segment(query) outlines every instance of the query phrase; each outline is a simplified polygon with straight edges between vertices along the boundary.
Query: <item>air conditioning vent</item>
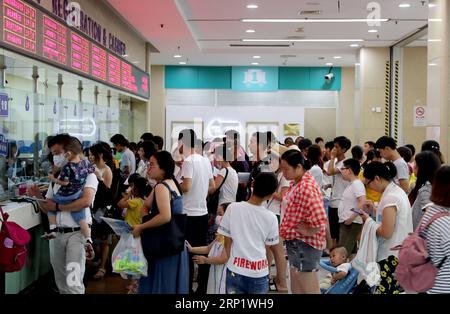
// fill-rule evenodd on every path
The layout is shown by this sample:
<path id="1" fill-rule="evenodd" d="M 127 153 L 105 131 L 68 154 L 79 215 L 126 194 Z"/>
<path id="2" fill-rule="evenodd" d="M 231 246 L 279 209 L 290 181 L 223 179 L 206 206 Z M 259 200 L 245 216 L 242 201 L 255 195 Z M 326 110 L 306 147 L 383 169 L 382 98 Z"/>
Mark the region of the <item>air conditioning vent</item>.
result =
<path id="1" fill-rule="evenodd" d="M 230 44 L 230 47 L 290 47 L 290 45 L 288 44 L 271 44 L 273 45 L 267 44 Z"/>
<path id="2" fill-rule="evenodd" d="M 298 56 L 294 55 L 289 55 L 285 54 L 287 55 L 280 55 L 280 58 L 286 59 L 289 58 L 294 58 Z"/>
<path id="3" fill-rule="evenodd" d="M 300 12 L 299 10 L 299 15 L 318 15 L 322 14 L 322 11 L 320 10 L 301 10 Z"/>

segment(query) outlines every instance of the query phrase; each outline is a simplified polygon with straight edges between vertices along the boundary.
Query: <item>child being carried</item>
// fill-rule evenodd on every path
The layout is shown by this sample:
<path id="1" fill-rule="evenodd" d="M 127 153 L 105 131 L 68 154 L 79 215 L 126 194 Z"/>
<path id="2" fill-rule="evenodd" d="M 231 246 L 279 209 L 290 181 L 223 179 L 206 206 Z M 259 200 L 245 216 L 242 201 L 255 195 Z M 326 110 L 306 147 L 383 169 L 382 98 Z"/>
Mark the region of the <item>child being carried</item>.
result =
<path id="1" fill-rule="evenodd" d="M 54 157 L 55 158 L 63 158 L 68 161 L 62 168 L 57 179 L 52 173 L 49 177 L 51 181 L 61 186 L 58 191 L 53 197 L 53 201 L 60 205 L 70 204 L 82 196 L 84 186 L 88 175 L 95 172 L 95 167 L 86 159 L 82 159 L 83 155 L 82 146 L 78 139 L 72 137 L 68 142 L 64 144 L 64 149 L 65 153 Z M 92 245 L 92 241 L 89 226 L 86 221 L 85 209 L 78 211 L 71 211 L 71 215 L 74 221 L 78 224 L 85 239 L 86 255 L 86 259 L 90 260 L 94 258 L 94 251 Z M 46 239 L 52 239 L 56 237 L 56 213 L 50 211 L 47 213 L 50 226 L 50 231 L 42 236 Z"/>

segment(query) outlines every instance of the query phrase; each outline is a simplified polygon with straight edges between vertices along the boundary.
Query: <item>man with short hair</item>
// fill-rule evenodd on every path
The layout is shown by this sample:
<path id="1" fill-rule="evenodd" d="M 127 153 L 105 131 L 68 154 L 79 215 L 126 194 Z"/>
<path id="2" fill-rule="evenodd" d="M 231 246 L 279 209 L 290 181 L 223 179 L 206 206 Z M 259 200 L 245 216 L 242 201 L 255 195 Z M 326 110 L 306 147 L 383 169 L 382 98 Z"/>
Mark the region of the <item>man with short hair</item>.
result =
<path id="1" fill-rule="evenodd" d="M 79 199 L 69 204 L 64 205 L 55 203 L 52 199 L 60 188 L 59 184 L 50 185 L 47 193 L 45 202 L 40 202 L 41 210 L 45 213 L 51 211 L 56 213 L 56 238 L 49 240 L 50 254 L 50 259 L 54 272 L 55 279 L 58 289 L 61 294 L 84 294 L 85 292 L 83 281 L 86 260 L 85 241 L 79 226 L 72 217 L 71 211 L 76 211 L 85 210 L 86 222 L 92 226 L 92 218 L 90 208 L 92 206 L 98 186 L 98 182 L 96 174 L 92 173 L 87 176 L 82 195 Z M 54 171 L 62 168 L 67 161 L 64 157 L 65 152 L 64 149 L 65 144 L 73 138 L 67 134 L 59 134 L 54 137 L 48 142 L 48 146 L 54 158 Z M 33 196 L 37 198 L 44 199 L 38 187 L 35 185 L 28 189 L 28 195 Z"/>
<path id="2" fill-rule="evenodd" d="M 381 157 L 389 161 L 393 162 L 397 170 L 397 174 L 394 179 L 395 183 L 401 187 L 407 194 L 409 190 L 409 170 L 408 165 L 403 158 L 402 158 L 397 150 L 397 145 L 395 139 L 387 136 L 383 136 L 378 139 L 375 145 L 376 149 L 380 152 Z"/>
<path id="3" fill-rule="evenodd" d="M 334 147 L 331 153 L 331 158 L 326 169 L 327 174 L 333 178 L 331 195 L 330 200 L 328 213 L 329 217 L 330 231 L 333 245 L 334 247 L 339 240 L 339 223 L 338 208 L 344 192 L 349 183 L 343 179 L 341 171 L 345 157 L 345 153 L 351 148 L 351 141 L 344 136 L 340 136 L 333 139 Z"/>
<path id="4" fill-rule="evenodd" d="M 195 145 L 197 138 L 193 129 L 186 129 L 181 131 L 178 138 L 179 148 L 182 152 L 184 159 L 181 171 L 181 177 L 182 183 L 180 184 L 183 195 L 183 210 L 187 215 L 186 240 L 194 247 L 207 245 L 208 220 L 209 218 L 206 199 L 209 193 L 215 189 L 215 185 L 210 160 L 195 152 Z M 198 286 L 197 293 L 202 294 L 206 293 L 208 274 L 208 268 L 204 265 L 199 265 L 199 271 L 197 280 Z M 190 282 L 190 294 L 194 293 L 192 288 L 194 265 L 192 259 L 190 259 L 190 272 L 189 276 Z"/>
<path id="5" fill-rule="evenodd" d="M 227 209 L 222 219 L 218 232 L 225 237 L 225 249 L 229 258 L 227 264 L 227 275 L 226 286 L 227 294 L 264 294 L 268 293 L 269 287 L 269 267 L 266 255 L 266 246 L 273 247 L 279 243 L 279 236 L 278 223 L 275 214 L 264 208 L 261 204 L 271 198 L 277 187 L 277 179 L 273 173 L 260 173 L 255 177 L 253 193 L 248 202 L 232 203 Z"/>

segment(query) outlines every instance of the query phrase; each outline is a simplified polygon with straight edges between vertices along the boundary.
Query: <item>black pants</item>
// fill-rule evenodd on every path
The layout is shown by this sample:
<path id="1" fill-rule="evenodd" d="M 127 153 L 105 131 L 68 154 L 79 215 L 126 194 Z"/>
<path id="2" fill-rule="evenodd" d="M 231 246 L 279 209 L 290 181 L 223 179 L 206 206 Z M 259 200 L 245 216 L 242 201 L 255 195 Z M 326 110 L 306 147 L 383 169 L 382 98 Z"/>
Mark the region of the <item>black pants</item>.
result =
<path id="1" fill-rule="evenodd" d="M 188 216 L 187 220 L 186 235 L 186 239 L 192 247 L 205 246 L 207 245 L 207 241 L 208 223 L 209 215 L 207 214 L 203 216 Z M 206 294 L 208 277 L 209 273 L 209 265 L 204 264 L 198 266 L 198 272 L 197 281 L 198 287 L 195 294 Z M 189 254 L 190 259 L 189 262 L 189 274 L 190 294 L 194 293 L 193 292 L 192 285 L 193 281 L 194 269 L 194 264 L 192 258 L 194 254 Z"/>
<path id="2" fill-rule="evenodd" d="M 337 242 L 339 242 L 340 228 L 338 212 L 338 208 L 329 207 L 328 211 L 328 215 L 330 228 L 330 234 L 332 239 L 336 239 Z"/>

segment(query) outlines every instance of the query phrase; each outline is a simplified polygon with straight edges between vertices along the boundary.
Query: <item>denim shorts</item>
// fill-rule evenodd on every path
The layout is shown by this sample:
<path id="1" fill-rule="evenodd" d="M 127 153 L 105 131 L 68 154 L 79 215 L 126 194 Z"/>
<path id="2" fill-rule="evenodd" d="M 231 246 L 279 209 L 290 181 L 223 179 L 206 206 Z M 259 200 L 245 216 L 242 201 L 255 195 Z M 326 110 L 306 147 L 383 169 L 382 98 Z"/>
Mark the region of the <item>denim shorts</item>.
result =
<path id="1" fill-rule="evenodd" d="M 301 272 L 310 272 L 317 271 L 319 267 L 319 262 L 322 255 L 322 250 L 318 250 L 312 247 L 304 242 L 300 240 L 286 240 L 286 247 L 290 266 L 295 268 Z"/>

